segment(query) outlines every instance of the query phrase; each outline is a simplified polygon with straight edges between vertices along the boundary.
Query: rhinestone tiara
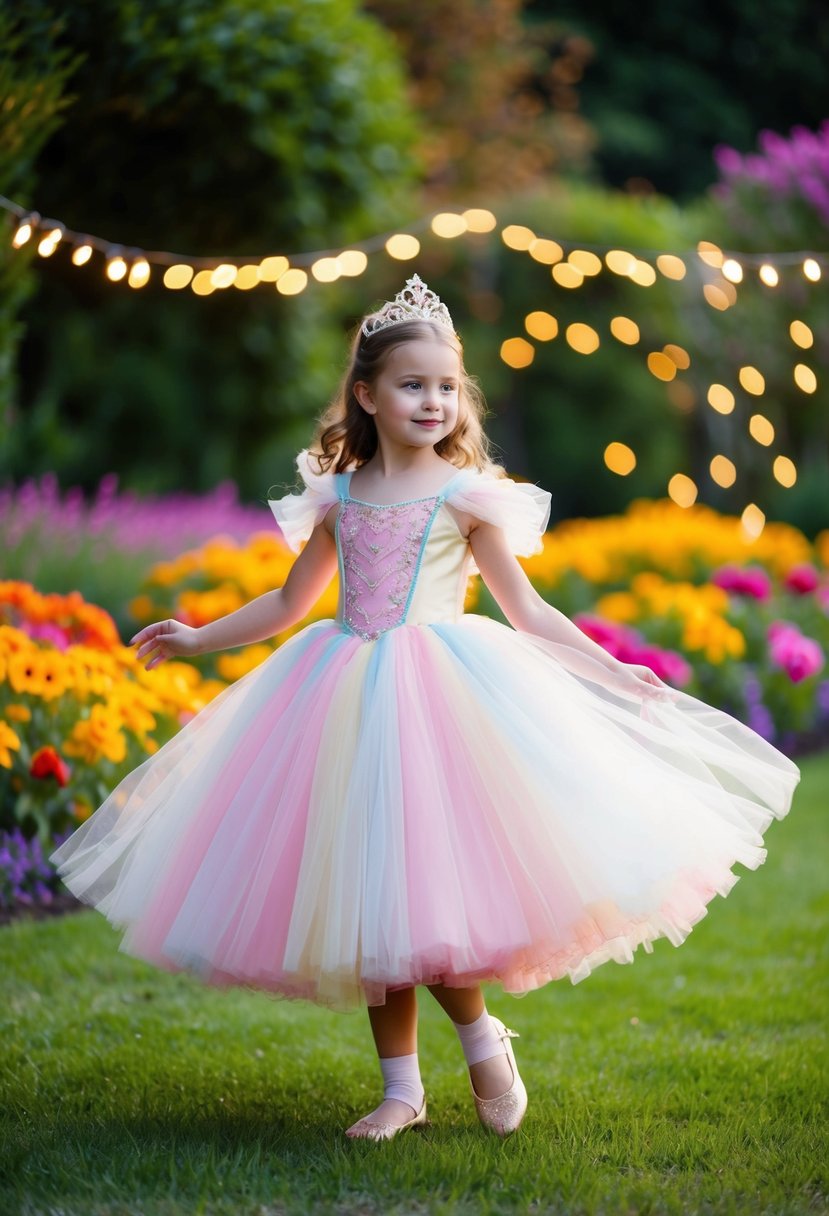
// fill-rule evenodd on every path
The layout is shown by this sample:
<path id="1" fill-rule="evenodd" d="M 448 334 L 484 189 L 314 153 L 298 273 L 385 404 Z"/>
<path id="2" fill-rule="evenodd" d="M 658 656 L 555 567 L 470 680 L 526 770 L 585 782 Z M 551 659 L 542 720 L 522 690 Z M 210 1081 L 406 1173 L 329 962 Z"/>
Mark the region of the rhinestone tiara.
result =
<path id="1" fill-rule="evenodd" d="M 398 292 L 393 301 L 384 303 L 380 310 L 366 317 L 361 326 L 362 332 L 366 337 L 387 327 L 404 322 L 415 320 L 433 321 L 447 328 L 454 334 L 454 327 L 450 313 L 437 294 L 433 291 L 416 274 L 407 280 L 402 290 Z"/>

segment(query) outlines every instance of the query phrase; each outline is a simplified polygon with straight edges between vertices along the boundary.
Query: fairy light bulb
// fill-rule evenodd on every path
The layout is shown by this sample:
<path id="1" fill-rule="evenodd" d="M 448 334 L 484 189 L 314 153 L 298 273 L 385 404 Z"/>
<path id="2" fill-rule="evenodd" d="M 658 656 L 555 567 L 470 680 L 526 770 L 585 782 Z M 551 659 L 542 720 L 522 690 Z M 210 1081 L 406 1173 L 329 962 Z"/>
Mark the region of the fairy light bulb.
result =
<path id="1" fill-rule="evenodd" d="M 420 251 L 420 243 L 417 238 L 409 234 L 394 234 L 385 242 L 385 248 L 388 255 L 396 260 L 409 260 L 417 256 Z"/>
<path id="2" fill-rule="evenodd" d="M 144 286 L 149 282 L 151 271 L 150 265 L 146 258 L 138 257 L 130 266 L 128 278 L 128 285 L 135 289 L 139 289 Z"/>
<path id="3" fill-rule="evenodd" d="M 91 245 L 87 243 L 82 243 L 75 247 L 71 255 L 71 261 L 77 267 L 85 265 L 91 258 L 93 250 Z"/>
<path id="4" fill-rule="evenodd" d="M 741 524 L 746 538 L 750 540 L 756 540 L 761 534 L 765 525 L 765 515 L 759 507 L 753 503 L 749 503 L 744 509 L 741 516 Z"/>
<path id="5" fill-rule="evenodd" d="M 437 214 L 432 218 L 431 225 L 432 232 L 437 236 L 447 239 L 458 237 L 467 231 L 467 222 L 463 216 L 452 212 L 443 212 Z"/>
<path id="6" fill-rule="evenodd" d="M 500 357 L 510 368 L 519 369 L 529 366 L 534 360 L 535 348 L 526 339 L 519 337 L 504 340 L 500 349 Z"/>
<path id="7" fill-rule="evenodd" d="M 821 268 L 818 262 L 812 258 L 806 258 L 803 264 L 803 272 L 806 278 L 813 282 L 819 281 L 821 277 Z"/>
<path id="8" fill-rule="evenodd" d="M 743 268 L 736 259 L 730 258 L 724 261 L 722 267 L 722 273 L 724 277 L 733 283 L 738 283 L 742 281 L 743 277 Z"/>
<path id="9" fill-rule="evenodd" d="M 778 285 L 779 279 L 779 274 L 775 267 L 769 263 L 764 263 L 760 268 L 758 274 L 761 281 L 768 287 L 774 287 Z"/>
<path id="10" fill-rule="evenodd" d="M 237 268 L 234 264 L 228 263 L 223 263 L 214 268 L 211 274 L 211 282 L 214 288 L 219 289 L 225 289 L 231 286 L 235 280 L 237 272 Z"/>
<path id="11" fill-rule="evenodd" d="M 105 272 L 106 276 L 110 281 L 115 282 L 120 281 L 126 276 L 128 268 L 125 259 L 121 255 L 116 253 L 109 256 L 107 260 Z"/>
<path id="12" fill-rule="evenodd" d="M 26 216 L 21 219 L 13 236 L 12 241 L 13 247 L 20 248 L 29 241 L 32 236 L 35 226 L 35 221 L 33 216 Z"/>
<path id="13" fill-rule="evenodd" d="M 688 508 L 696 501 L 698 490 L 695 482 L 685 474 L 675 473 L 669 481 L 667 489 L 669 497 L 680 507 Z"/>
<path id="14" fill-rule="evenodd" d="M 38 253 L 45 258 L 53 255 L 64 233 L 63 225 L 51 224 L 45 231 L 38 245 Z"/>
<path id="15" fill-rule="evenodd" d="M 628 445 L 617 441 L 607 444 L 603 454 L 604 462 L 609 471 L 621 476 L 627 476 L 636 466 L 636 455 Z"/>
<path id="16" fill-rule="evenodd" d="M 497 220 L 495 215 L 487 209 L 477 208 L 472 208 L 463 212 L 463 218 L 466 223 L 468 231 L 472 233 L 488 233 L 494 230 L 497 225 Z"/>

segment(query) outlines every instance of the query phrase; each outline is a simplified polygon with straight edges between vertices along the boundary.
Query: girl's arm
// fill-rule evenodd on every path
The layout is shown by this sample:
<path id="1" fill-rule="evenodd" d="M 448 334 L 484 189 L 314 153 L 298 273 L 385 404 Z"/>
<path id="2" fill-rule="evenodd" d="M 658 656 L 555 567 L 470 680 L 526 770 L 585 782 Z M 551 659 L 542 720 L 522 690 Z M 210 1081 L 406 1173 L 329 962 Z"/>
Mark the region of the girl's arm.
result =
<path id="1" fill-rule="evenodd" d="M 173 619 L 147 625 L 131 638 L 131 644 L 138 644 L 137 658 L 155 651 L 146 665 L 147 671 L 173 655 L 198 655 L 264 640 L 290 627 L 307 614 L 328 586 L 337 569 L 336 544 L 325 519 L 316 527 L 301 553 L 294 562 L 283 586 L 263 594 L 231 613 L 196 629 Z"/>
<path id="2" fill-rule="evenodd" d="M 475 562 L 486 584 L 508 621 L 517 630 L 529 633 L 567 647 L 567 662 L 573 671 L 616 691 L 638 695 L 657 695 L 670 690 L 648 667 L 623 663 L 587 636 L 564 614 L 543 599 L 532 585 L 523 569 L 507 545 L 503 530 L 491 524 L 473 520 L 468 536 Z"/>

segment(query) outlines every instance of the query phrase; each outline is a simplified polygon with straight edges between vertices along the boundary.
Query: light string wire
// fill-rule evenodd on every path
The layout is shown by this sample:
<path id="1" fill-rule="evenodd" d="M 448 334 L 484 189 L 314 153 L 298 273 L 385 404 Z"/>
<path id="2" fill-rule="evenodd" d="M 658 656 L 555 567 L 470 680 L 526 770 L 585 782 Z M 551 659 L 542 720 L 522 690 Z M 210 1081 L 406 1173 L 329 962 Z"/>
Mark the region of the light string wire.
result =
<path id="1" fill-rule="evenodd" d="M 69 228 L 59 220 L 42 216 L 36 209 L 24 207 L 0 194 L 0 207 L 15 217 L 20 225 L 29 224 L 33 230 L 60 233 L 53 242 L 55 249 L 60 242 L 88 246 L 108 257 L 119 256 L 131 260 L 142 259 L 159 266 L 187 265 L 197 269 L 216 269 L 221 265 L 256 266 L 271 255 L 193 255 L 161 250 L 149 250 Z M 829 265 L 829 250 L 776 251 L 757 253 L 720 248 L 711 242 L 701 241 L 696 248 L 681 250 L 625 247 L 634 256 L 654 258 L 669 252 L 684 258 L 698 255 L 701 247 L 712 248 L 748 267 L 760 267 L 765 264 L 789 266 L 811 261 L 820 267 Z M 435 221 L 444 218 L 462 220 L 462 226 L 455 225 L 454 231 L 442 235 L 484 234 L 493 230 L 498 222 L 491 212 L 483 209 L 468 208 L 453 212 L 434 212 L 405 226 L 408 233 L 435 231 Z M 336 258 L 343 246 L 279 255 L 291 266 L 308 266 L 327 258 Z M 396 229 L 349 244 L 348 249 L 367 253 L 376 253 L 387 247 L 389 241 L 404 234 Z M 603 254 L 613 251 L 614 246 L 558 237 L 555 242 L 565 248 L 576 248 Z M 468 227 L 462 217 L 470 214 L 492 217 L 487 227 Z"/>

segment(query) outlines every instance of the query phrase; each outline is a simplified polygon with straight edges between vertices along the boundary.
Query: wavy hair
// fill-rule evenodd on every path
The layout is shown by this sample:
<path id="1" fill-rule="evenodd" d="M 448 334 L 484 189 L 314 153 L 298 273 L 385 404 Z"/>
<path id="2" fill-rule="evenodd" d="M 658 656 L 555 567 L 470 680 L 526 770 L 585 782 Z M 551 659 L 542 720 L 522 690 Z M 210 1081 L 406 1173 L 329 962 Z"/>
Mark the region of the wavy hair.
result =
<path id="1" fill-rule="evenodd" d="M 374 420 L 360 405 L 354 393 L 354 385 L 361 380 L 371 385 L 382 372 L 392 350 L 405 343 L 429 338 L 447 343 L 457 351 L 460 359 L 459 407 L 457 423 L 451 433 L 435 444 L 435 452 L 459 468 L 473 467 L 502 477 L 506 471 L 492 459 L 490 442 L 482 429 L 487 410 L 483 394 L 477 380 L 466 372 L 463 363 L 463 346 L 457 334 L 450 335 L 444 326 L 425 320 L 398 322 L 365 336 L 359 326 L 353 337 L 348 367 L 335 397 L 319 420 L 309 451 L 322 472 L 341 472 L 364 465 L 377 451 L 378 439 Z"/>

